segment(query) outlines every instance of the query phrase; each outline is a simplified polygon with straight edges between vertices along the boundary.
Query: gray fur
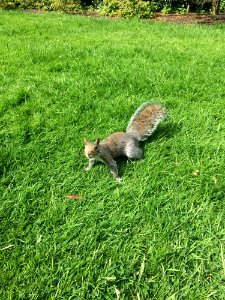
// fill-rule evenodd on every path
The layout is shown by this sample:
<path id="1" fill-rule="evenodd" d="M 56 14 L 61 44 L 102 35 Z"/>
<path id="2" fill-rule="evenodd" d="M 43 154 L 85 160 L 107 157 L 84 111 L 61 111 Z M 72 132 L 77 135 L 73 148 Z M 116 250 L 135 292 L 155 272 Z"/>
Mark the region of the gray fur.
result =
<path id="1" fill-rule="evenodd" d="M 148 130 L 145 136 L 144 136 L 140 139 L 138 140 L 140 141 L 144 141 L 148 139 L 148 137 L 150 137 L 156 129 L 158 125 L 160 122 L 161 121 L 166 118 L 165 114 L 164 114 L 160 112 L 160 114 L 159 112 L 157 116 L 156 116 L 152 125 L 154 126 Z"/>
<path id="2" fill-rule="evenodd" d="M 125 146 L 125 147 L 124 151 L 126 156 L 131 159 L 136 159 L 138 160 L 142 158 L 142 149 L 139 147 L 138 142 L 138 141 L 133 138 L 133 139 L 128 140 Z"/>
<path id="3" fill-rule="evenodd" d="M 145 141 L 150 136 L 151 136 L 156 129 L 158 125 L 162 120 L 166 118 L 166 113 L 165 108 L 164 108 L 160 106 L 159 105 L 158 110 L 155 111 L 149 124 L 147 119 L 145 123 L 144 126 L 145 131 L 142 135 L 137 125 L 135 128 L 135 119 L 141 115 L 144 110 L 150 106 L 154 107 L 154 105 L 158 106 L 156 105 L 158 104 L 153 104 L 146 102 L 145 102 L 137 109 L 130 119 L 130 120 L 127 127 L 126 132 L 132 135 L 139 141 Z"/>
<path id="4" fill-rule="evenodd" d="M 127 126 L 126 132 L 129 132 L 129 128 L 133 125 L 133 122 L 136 117 L 140 115 L 140 114 L 144 109 L 150 105 L 150 103 L 148 102 L 146 102 L 142 104 L 134 113 L 131 117 Z"/>

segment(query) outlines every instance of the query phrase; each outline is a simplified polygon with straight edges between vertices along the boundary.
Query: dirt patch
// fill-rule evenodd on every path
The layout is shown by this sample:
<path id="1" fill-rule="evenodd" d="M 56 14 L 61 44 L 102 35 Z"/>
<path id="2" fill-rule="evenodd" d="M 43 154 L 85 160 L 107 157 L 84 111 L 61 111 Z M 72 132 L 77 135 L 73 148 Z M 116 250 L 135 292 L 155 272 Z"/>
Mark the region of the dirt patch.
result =
<path id="1" fill-rule="evenodd" d="M 173 22 L 177 23 L 192 24 L 192 23 L 197 24 L 210 24 L 221 23 L 225 23 L 225 14 L 216 16 L 213 16 L 209 14 L 197 14 L 193 13 L 187 14 L 168 14 L 156 13 L 153 19 L 157 21 Z"/>
<path id="2" fill-rule="evenodd" d="M 35 14 L 39 14 L 44 12 L 38 9 L 25 9 L 25 12 Z"/>
<path id="3" fill-rule="evenodd" d="M 225 14 L 220 15 L 216 16 L 213 16 L 209 14 L 198 14 L 194 13 L 184 14 L 171 14 L 155 13 L 151 20 L 169 22 L 179 23 L 188 24 L 210 24 L 208 25 L 219 23 L 225 23 Z M 84 11 L 83 13 L 77 13 L 77 14 L 90 17 L 101 17 L 113 19 L 118 19 L 118 17 L 108 17 L 98 14 L 98 12 L 88 12 Z M 42 13 L 45 12 L 37 9 L 27 9 L 25 12 L 39 14 L 37 13 Z"/>

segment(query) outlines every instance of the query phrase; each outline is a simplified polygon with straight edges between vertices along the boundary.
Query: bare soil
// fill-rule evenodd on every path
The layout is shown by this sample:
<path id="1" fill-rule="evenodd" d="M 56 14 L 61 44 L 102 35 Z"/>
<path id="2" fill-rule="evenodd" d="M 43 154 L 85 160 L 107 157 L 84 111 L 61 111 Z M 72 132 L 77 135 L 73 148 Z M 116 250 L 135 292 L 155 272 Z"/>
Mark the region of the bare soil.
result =
<path id="1" fill-rule="evenodd" d="M 173 22 L 177 23 L 192 24 L 192 23 L 199 24 L 206 24 L 225 23 L 225 14 L 216 16 L 213 16 L 209 14 L 198 14 L 194 13 L 184 14 L 168 14 L 156 13 L 153 19 L 157 21 Z"/>
<path id="2" fill-rule="evenodd" d="M 161 21 L 178 23 L 189 24 L 208 24 L 210 25 L 218 23 L 225 23 L 225 13 L 220 15 L 214 16 L 213 16 L 209 14 L 199 14 L 195 13 L 183 14 L 171 14 L 155 13 L 152 19 L 156 21 Z M 85 12 L 81 14 L 87 16 L 92 17 L 100 17 L 99 13 L 93 12 Z M 36 9 L 27 9 L 26 11 L 29 13 L 43 13 L 43 11 Z M 119 17 L 106 17 L 109 18 L 116 19 Z"/>

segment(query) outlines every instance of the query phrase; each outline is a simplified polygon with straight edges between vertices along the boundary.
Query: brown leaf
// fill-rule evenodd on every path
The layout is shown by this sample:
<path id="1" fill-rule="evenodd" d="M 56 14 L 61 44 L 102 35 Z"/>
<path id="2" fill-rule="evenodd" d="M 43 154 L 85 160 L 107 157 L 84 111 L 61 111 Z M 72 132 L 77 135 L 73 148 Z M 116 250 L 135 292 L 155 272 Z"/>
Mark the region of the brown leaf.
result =
<path id="1" fill-rule="evenodd" d="M 71 195 L 64 196 L 67 198 L 72 199 L 83 199 L 86 197 L 84 196 L 83 196 L 71 194 Z"/>

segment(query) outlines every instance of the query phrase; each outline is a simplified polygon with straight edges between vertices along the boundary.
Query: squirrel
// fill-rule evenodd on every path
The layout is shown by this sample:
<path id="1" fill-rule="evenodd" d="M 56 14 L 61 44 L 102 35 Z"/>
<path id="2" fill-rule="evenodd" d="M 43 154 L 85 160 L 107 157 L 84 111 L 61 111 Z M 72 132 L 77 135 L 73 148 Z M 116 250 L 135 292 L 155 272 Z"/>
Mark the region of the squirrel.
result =
<path id="1" fill-rule="evenodd" d="M 139 160 L 142 159 L 142 150 L 140 146 L 139 147 L 139 142 L 145 141 L 156 129 L 160 121 L 166 118 L 166 110 L 162 105 L 158 104 L 143 103 L 134 113 L 130 119 L 127 127 L 126 132 L 116 132 L 110 135 L 104 140 L 100 142 L 100 139 L 98 138 L 93 142 L 88 141 L 85 137 L 84 142 L 84 152 L 89 161 L 89 165 L 84 169 L 87 171 L 91 169 L 96 161 L 100 161 L 107 165 L 118 183 L 121 183 L 122 181 L 118 173 L 117 162 L 116 164 L 115 158 L 121 156 L 125 156 L 130 159 L 135 159 Z"/>

